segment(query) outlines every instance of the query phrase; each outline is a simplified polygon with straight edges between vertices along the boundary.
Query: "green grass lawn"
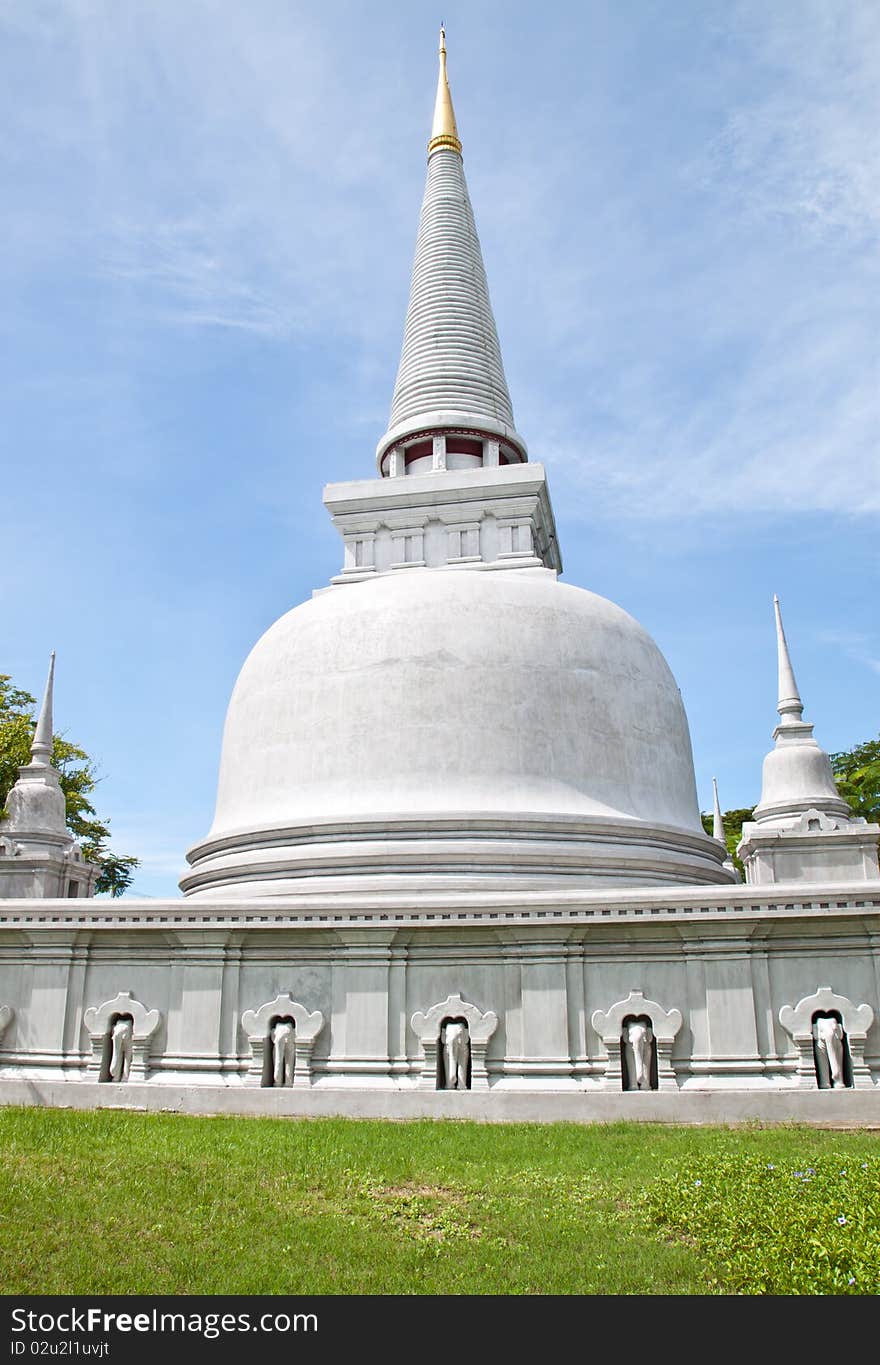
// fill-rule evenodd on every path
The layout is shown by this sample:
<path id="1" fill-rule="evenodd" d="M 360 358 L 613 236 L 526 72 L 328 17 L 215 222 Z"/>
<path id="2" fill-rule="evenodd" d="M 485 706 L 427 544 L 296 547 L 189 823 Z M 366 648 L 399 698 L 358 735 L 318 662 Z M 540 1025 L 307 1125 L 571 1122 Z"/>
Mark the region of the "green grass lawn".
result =
<path id="1" fill-rule="evenodd" d="M 513 1293 L 877 1293 L 880 1287 L 880 1137 L 869 1133 L 831 1133 L 802 1128 L 690 1129 L 648 1125 L 488 1125 L 449 1121 L 389 1122 L 322 1119 L 301 1121 L 8 1108 L 0 1111 L 0 1284 L 6 1294 L 47 1293 Z"/>

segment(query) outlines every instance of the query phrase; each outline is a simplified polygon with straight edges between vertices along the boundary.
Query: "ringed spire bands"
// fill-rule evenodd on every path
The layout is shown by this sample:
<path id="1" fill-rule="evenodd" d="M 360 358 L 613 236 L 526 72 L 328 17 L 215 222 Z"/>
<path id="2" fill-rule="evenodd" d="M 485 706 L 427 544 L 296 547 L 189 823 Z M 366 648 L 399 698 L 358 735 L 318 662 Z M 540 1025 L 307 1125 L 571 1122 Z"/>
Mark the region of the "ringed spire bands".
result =
<path id="1" fill-rule="evenodd" d="M 377 449 L 378 470 L 385 475 L 434 469 L 478 467 L 485 464 L 519 463 L 527 459 L 526 445 L 516 430 L 474 217 L 466 183 L 456 122 L 446 74 L 445 32 L 441 29 L 438 84 L 428 156 L 427 178 L 419 225 L 401 358 L 392 401 L 389 426 Z"/>

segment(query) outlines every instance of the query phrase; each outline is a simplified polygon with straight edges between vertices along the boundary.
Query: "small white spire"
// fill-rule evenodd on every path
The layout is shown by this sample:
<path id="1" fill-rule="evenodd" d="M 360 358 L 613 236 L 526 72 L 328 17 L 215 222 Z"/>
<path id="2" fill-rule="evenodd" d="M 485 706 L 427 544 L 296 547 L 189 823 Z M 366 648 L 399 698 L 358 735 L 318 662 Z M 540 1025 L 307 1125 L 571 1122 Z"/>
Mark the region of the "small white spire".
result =
<path id="1" fill-rule="evenodd" d="M 716 779 L 714 776 L 712 780 L 713 788 L 714 807 L 713 814 L 713 838 L 719 841 L 726 846 L 726 838 L 720 806 L 717 783 Z"/>
<path id="2" fill-rule="evenodd" d="M 782 622 L 779 599 L 774 595 L 778 651 L 778 706 L 779 720 L 773 731 L 774 747 L 764 759 L 761 797 L 753 813 L 753 823 L 771 821 L 780 826 L 784 821 L 798 821 L 805 812 L 815 809 L 829 816 L 849 818 L 849 809 L 838 792 L 829 757 L 813 737 L 813 725 L 803 720 L 803 705 L 794 676 Z"/>
<path id="3" fill-rule="evenodd" d="M 46 685 L 32 742 L 30 762 L 18 769 L 18 778 L 8 794 L 6 802 L 7 814 L 5 832 L 14 832 L 25 848 L 31 851 L 49 848 L 56 851 L 62 847 L 73 846 L 73 840 L 66 828 L 66 801 L 60 785 L 59 771 L 52 765 L 53 719 L 53 696 L 55 655 L 52 651 Z M 45 836 L 49 836 L 49 845 L 45 845 Z"/>
<path id="4" fill-rule="evenodd" d="M 51 652 L 48 675 L 42 703 L 34 734 L 31 751 L 31 764 L 47 767 L 51 766 L 51 761 L 53 738 L 53 701 L 55 658 L 55 651 Z"/>
<path id="5" fill-rule="evenodd" d="M 803 706 L 795 679 L 783 626 L 778 596 L 774 594 L 774 607 L 776 622 L 778 657 L 778 699 L 777 710 L 784 723 L 798 722 L 802 720 Z"/>

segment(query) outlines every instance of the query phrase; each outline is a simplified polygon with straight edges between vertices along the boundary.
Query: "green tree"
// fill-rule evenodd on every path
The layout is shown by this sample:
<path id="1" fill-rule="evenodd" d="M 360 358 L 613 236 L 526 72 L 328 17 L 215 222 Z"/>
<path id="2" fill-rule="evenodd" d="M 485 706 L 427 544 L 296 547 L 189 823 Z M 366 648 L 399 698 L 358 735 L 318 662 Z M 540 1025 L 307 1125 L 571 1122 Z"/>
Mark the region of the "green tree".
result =
<path id="1" fill-rule="evenodd" d="M 52 762 L 59 772 L 59 782 L 65 797 L 67 826 L 82 848 L 85 857 L 100 868 L 95 890 L 118 896 L 129 887 L 139 861 L 136 857 L 114 853 L 109 847 L 110 834 L 109 823 L 99 819 L 90 797 L 100 780 L 94 763 L 85 751 L 56 733 L 53 737 Z M 0 674 L 0 806 L 4 806 L 9 791 L 16 781 L 19 768 L 29 762 L 35 724 L 36 700 L 30 694 L 15 687 L 10 676 Z"/>
<path id="2" fill-rule="evenodd" d="M 851 750 L 832 754 L 831 761 L 838 790 L 856 815 L 861 816 L 872 822 L 880 822 L 880 737 L 854 746 Z"/>

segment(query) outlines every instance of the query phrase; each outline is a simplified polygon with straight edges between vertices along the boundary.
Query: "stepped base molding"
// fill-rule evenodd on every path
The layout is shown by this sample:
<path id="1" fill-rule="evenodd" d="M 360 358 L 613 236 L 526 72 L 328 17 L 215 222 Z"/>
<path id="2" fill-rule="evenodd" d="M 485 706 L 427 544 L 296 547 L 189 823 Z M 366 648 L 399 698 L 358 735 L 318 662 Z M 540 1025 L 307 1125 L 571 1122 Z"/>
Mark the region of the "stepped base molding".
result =
<path id="1" fill-rule="evenodd" d="M 436 1118 L 494 1122 L 572 1122 L 588 1124 L 634 1121 L 682 1125 L 801 1124 L 827 1128 L 880 1128 L 880 1091 L 751 1092 L 733 1091 L 684 1092 L 674 1096 L 663 1092 L 632 1092 L 583 1094 L 480 1091 L 379 1091 L 268 1089 L 134 1085 L 112 1089 L 92 1083 L 71 1086 L 63 1082 L 0 1080 L 0 1104 L 79 1109 L 106 1108 L 145 1112 L 172 1112 L 203 1116 L 234 1115 L 302 1119 L 341 1117 L 360 1119 L 413 1120 Z"/>

